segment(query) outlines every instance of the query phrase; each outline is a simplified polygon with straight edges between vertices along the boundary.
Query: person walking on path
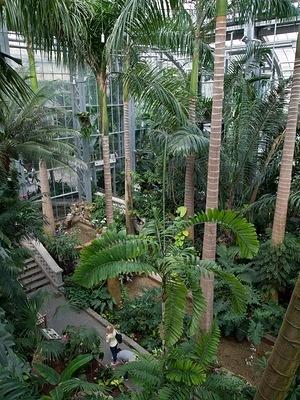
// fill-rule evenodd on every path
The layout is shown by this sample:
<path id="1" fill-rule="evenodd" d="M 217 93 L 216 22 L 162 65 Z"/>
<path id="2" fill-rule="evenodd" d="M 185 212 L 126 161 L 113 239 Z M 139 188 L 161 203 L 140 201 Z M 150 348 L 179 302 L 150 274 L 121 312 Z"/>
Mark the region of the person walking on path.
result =
<path id="1" fill-rule="evenodd" d="M 113 361 L 112 365 L 113 364 L 114 366 L 117 360 L 117 355 L 120 350 L 118 347 L 118 342 L 116 338 L 117 332 L 113 325 L 108 325 L 106 328 L 106 342 L 109 344 L 112 355 Z"/>

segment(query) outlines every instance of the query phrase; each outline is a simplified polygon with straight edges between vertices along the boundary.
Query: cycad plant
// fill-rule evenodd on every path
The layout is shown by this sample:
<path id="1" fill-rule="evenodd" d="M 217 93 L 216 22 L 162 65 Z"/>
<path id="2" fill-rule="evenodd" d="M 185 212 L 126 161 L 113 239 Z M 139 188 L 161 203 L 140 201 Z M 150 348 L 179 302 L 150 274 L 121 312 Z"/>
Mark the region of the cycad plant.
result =
<path id="1" fill-rule="evenodd" d="M 215 360 L 219 342 L 219 330 L 215 325 L 211 332 L 194 339 L 179 344 L 171 349 L 165 354 L 155 357 L 152 355 L 140 355 L 137 361 L 130 363 L 119 369 L 118 374 L 122 374 L 128 372 L 132 380 L 142 389 L 141 393 L 131 395 L 131 400 L 169 400 L 173 399 L 180 400 L 186 400 L 191 398 L 196 387 L 203 384 L 206 380 L 208 371 Z"/>
<path id="2" fill-rule="evenodd" d="M 104 394 L 103 387 L 97 384 L 88 382 L 75 376 L 81 369 L 89 364 L 92 360 L 93 356 L 89 354 L 81 354 L 76 357 L 67 364 L 63 371 L 59 374 L 56 370 L 45 364 L 33 364 L 34 371 L 53 387 L 48 394 L 41 397 L 41 400 L 60 400 L 69 399 L 74 392 L 81 392 L 87 394 L 94 394 L 99 396 L 99 398 L 107 398 Z"/>
<path id="3" fill-rule="evenodd" d="M 122 273 L 155 273 L 161 277 L 162 285 L 162 339 L 166 349 L 172 346 L 183 336 L 184 319 L 189 293 L 191 291 L 192 315 L 189 331 L 192 337 L 199 331 L 199 323 L 205 304 L 199 282 L 201 277 L 212 271 L 226 281 L 232 293 L 233 304 L 238 312 L 243 309 L 243 287 L 235 277 L 222 271 L 214 262 L 201 261 L 191 249 L 181 249 L 182 242 L 181 238 L 188 226 L 215 220 L 234 232 L 243 257 L 251 257 L 257 252 L 258 244 L 254 227 L 245 220 L 231 211 L 225 212 L 212 209 L 208 214 L 201 213 L 191 218 L 188 222 L 178 221 L 165 228 L 159 217 L 149 224 L 143 234 L 137 237 L 128 235 L 122 232 L 108 231 L 100 238 L 96 240 L 89 246 L 82 250 L 80 263 L 74 274 L 74 278 L 76 282 L 86 287 L 92 287 L 110 278 L 116 277 Z"/>

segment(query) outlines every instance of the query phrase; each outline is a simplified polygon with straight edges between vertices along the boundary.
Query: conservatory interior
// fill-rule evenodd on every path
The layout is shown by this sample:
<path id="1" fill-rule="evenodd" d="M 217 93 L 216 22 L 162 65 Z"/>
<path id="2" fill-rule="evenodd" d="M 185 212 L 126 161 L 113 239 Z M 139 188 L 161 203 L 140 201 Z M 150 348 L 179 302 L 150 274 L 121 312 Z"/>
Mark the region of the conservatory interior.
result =
<path id="1" fill-rule="evenodd" d="M 300 83 L 300 1 L 290 0 L 0 0 L 0 400 L 93 400 L 97 399 L 142 400 L 296 400 L 300 397 L 300 127 L 299 121 Z"/>

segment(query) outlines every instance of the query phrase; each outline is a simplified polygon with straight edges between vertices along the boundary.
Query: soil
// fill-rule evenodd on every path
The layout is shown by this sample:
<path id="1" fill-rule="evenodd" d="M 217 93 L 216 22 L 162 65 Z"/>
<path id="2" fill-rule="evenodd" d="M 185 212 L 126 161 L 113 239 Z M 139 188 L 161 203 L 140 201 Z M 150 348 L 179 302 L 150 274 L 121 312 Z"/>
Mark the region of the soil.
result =
<path id="1" fill-rule="evenodd" d="M 244 378 L 251 384 L 255 386 L 258 384 L 261 376 L 261 371 L 257 364 L 257 360 L 272 350 L 271 346 L 265 343 L 262 343 L 258 346 L 256 348 L 247 341 L 239 342 L 234 338 L 230 337 L 222 338 L 218 354 L 218 359 L 221 366 L 231 371 L 235 374 Z"/>

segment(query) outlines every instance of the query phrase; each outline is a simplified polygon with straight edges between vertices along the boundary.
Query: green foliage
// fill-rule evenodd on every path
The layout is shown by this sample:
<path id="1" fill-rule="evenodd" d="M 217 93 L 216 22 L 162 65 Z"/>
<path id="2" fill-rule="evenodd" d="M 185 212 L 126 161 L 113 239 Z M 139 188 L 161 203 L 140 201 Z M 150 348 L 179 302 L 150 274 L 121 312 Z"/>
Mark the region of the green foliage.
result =
<path id="1" fill-rule="evenodd" d="M 113 310 L 115 303 L 114 299 L 109 295 L 107 288 L 103 285 L 99 287 L 92 289 L 88 289 L 73 283 L 71 279 L 65 281 L 65 293 L 68 300 L 71 305 L 77 308 L 81 309 L 85 309 L 90 307 L 101 315 L 110 316 Z"/>
<path id="2" fill-rule="evenodd" d="M 34 364 L 34 368 L 44 381 L 55 387 L 50 390 L 48 397 L 44 395 L 44 399 L 61 400 L 68 399 L 71 394 L 80 390 L 86 393 L 98 393 L 103 394 L 104 390 L 100 385 L 88 382 L 78 378 L 73 378 L 93 360 L 93 356 L 89 354 L 80 354 L 71 360 L 60 374 L 56 372 L 53 368 L 45 364 Z"/>
<path id="3" fill-rule="evenodd" d="M 206 379 L 207 371 L 216 357 L 216 352 L 219 340 L 219 331 L 215 326 L 213 331 L 202 337 L 176 345 L 170 349 L 166 354 L 158 357 L 151 355 L 140 355 L 137 361 L 132 362 L 125 365 L 120 368 L 117 373 L 122 374 L 127 371 L 132 380 L 143 390 L 133 399 L 155 400 L 179 399 L 185 400 L 189 398 L 194 391 L 195 387 L 204 383 Z"/>
<path id="4" fill-rule="evenodd" d="M 67 326 L 63 333 L 67 338 L 67 342 L 65 346 L 64 356 L 68 359 L 71 359 L 77 355 L 82 354 L 91 354 L 96 357 L 101 357 L 103 354 L 101 350 L 101 341 L 98 333 L 93 329 L 81 326 L 82 327 Z"/>
<path id="5" fill-rule="evenodd" d="M 92 222 L 97 228 L 101 228 L 105 226 L 106 226 L 106 217 L 105 204 L 105 200 L 104 196 L 96 196 L 96 197 L 93 203 L 93 209 L 91 214 Z M 117 207 L 114 207 L 114 221 L 112 225 L 116 230 L 120 230 L 124 229 L 125 225 L 125 217 L 124 212 Z"/>
<path id="6" fill-rule="evenodd" d="M 161 340 L 159 336 L 159 325 L 161 321 L 161 315 L 162 311 L 161 306 L 161 289 L 147 289 L 140 295 L 131 299 L 127 294 L 124 298 L 121 310 L 115 311 L 116 321 L 120 325 L 120 330 L 130 336 L 134 336 L 139 343 L 149 351 L 161 346 Z"/>
<path id="7" fill-rule="evenodd" d="M 201 400 L 203 399 L 208 400 L 228 400 L 228 395 L 230 392 L 230 400 L 252 400 L 253 398 L 255 389 L 239 377 L 230 374 L 222 373 L 213 373 L 208 375 L 206 382 L 202 385 L 196 388 L 194 392 L 194 400 Z"/>
<path id="8" fill-rule="evenodd" d="M 300 271 L 300 242 L 298 238 L 290 234 L 286 234 L 284 242 L 280 247 L 274 247 L 270 241 L 263 243 L 257 256 L 253 260 L 249 266 L 257 272 L 258 278 L 257 287 L 265 293 L 268 298 L 272 290 L 283 291 L 287 288 L 291 288 L 294 286 L 294 282 Z"/>
<path id="9" fill-rule="evenodd" d="M 52 256 L 57 262 L 59 266 L 63 269 L 66 274 L 69 274 L 74 271 L 76 263 L 79 257 L 79 252 L 76 247 L 80 244 L 77 232 L 63 232 L 54 236 L 52 235 L 47 235 L 45 238 L 44 243 L 47 249 Z"/>

